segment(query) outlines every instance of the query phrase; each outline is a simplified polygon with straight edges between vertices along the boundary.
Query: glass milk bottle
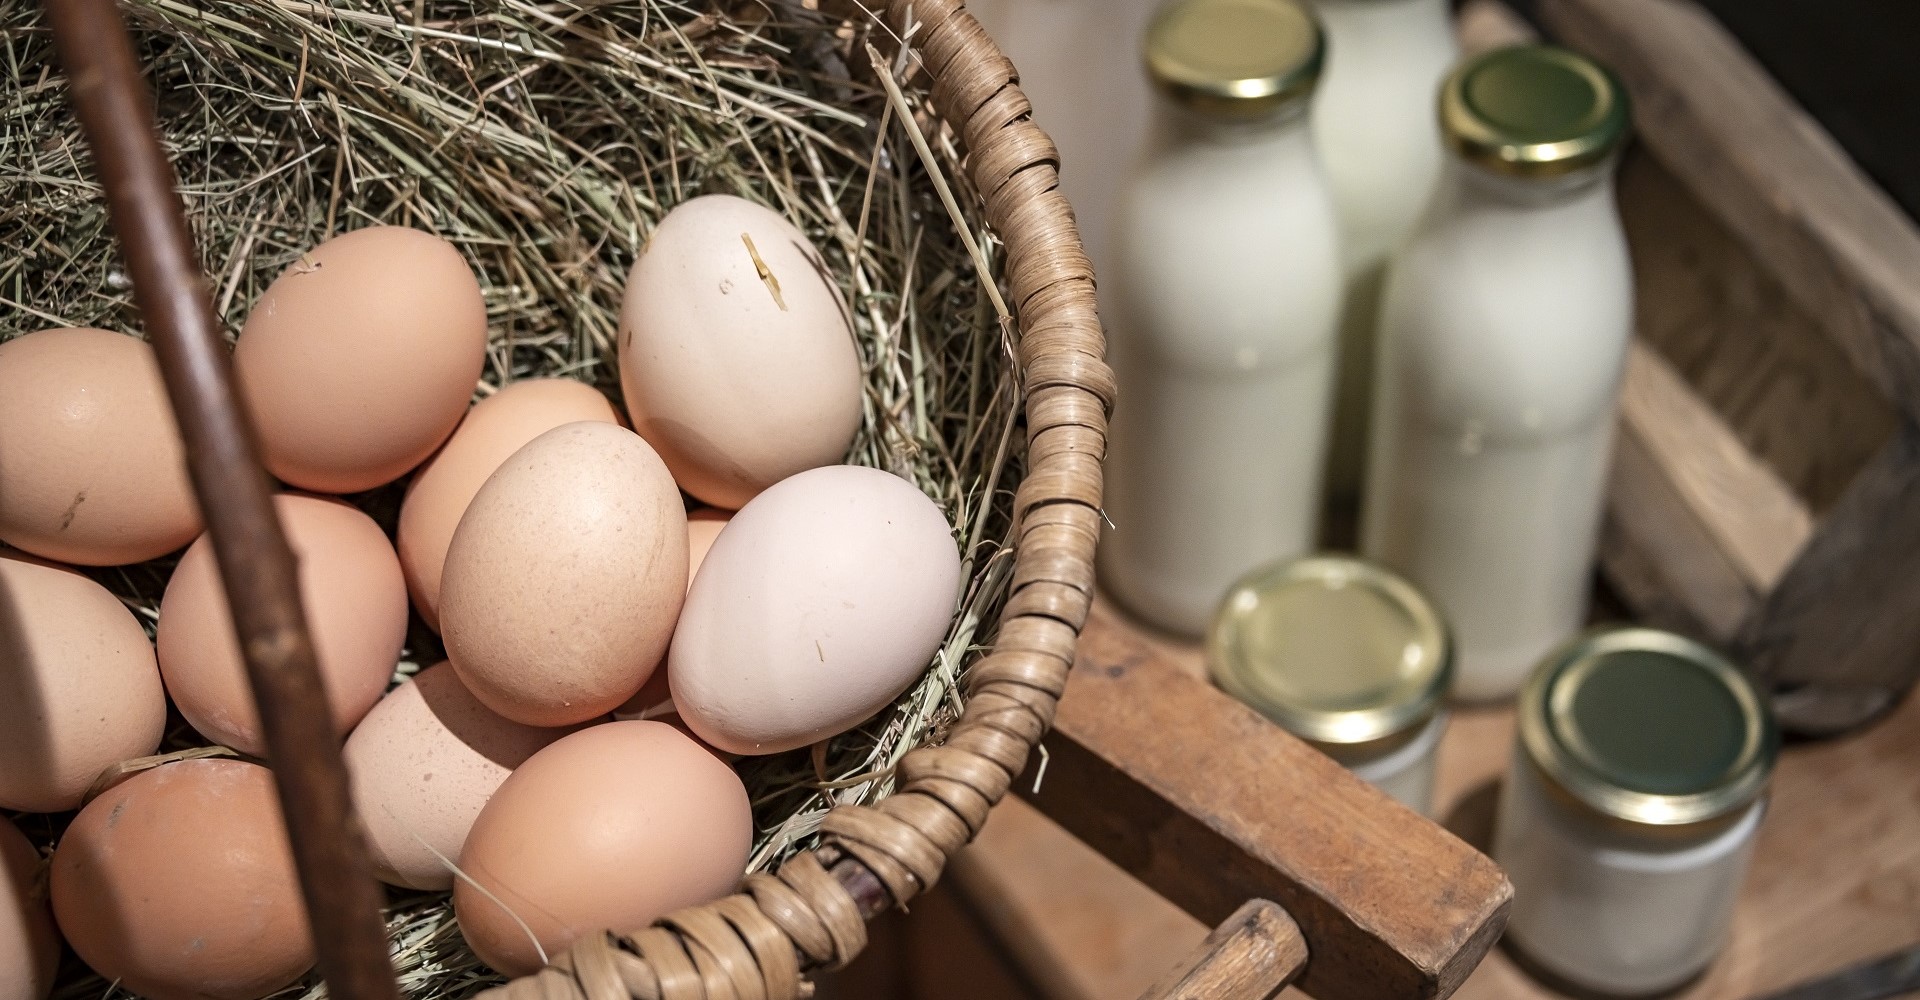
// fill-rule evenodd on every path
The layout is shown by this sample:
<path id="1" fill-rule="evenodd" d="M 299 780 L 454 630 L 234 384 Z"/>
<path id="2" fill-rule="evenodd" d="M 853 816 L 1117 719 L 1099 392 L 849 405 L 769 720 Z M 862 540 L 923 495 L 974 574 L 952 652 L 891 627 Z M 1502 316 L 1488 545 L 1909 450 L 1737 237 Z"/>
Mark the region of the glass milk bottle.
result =
<path id="1" fill-rule="evenodd" d="M 1347 556 L 1319 555 L 1259 568 L 1235 582 L 1209 629 L 1206 652 L 1210 673 L 1219 686 L 1408 807 L 1424 814 L 1431 810 L 1437 747 L 1446 724 L 1444 700 L 1453 667 L 1447 628 L 1426 600 L 1407 582 L 1376 565 Z"/>
<path id="2" fill-rule="evenodd" d="M 1537 968 L 1584 991 L 1631 997 L 1666 992 L 1701 972 L 1725 944 L 1765 806 L 1765 790 L 1780 742 L 1763 699 L 1741 671 L 1708 648 L 1679 636 L 1647 628 L 1622 628 L 1582 636 L 1549 655 L 1519 697 L 1519 740 L 1498 808 L 1493 854 L 1515 887 L 1507 933 L 1510 943 Z"/>
<path id="3" fill-rule="evenodd" d="M 1327 65 L 1312 103 L 1313 132 L 1338 210 L 1348 283 L 1340 328 L 1340 363 L 1328 471 L 1328 495 L 1345 507 L 1357 499 L 1363 476 L 1373 372 L 1374 336 L 1379 297 L 1388 255 L 1412 232 L 1440 177 L 1444 154 L 1433 113 L 1435 94 L 1459 54 L 1447 0 L 1312 0 L 1328 39 Z"/>
<path id="4" fill-rule="evenodd" d="M 1153 138 L 1124 189 L 1115 222 L 1115 269 L 1102 276 L 1115 294 L 1111 352 L 1122 395 L 1110 436 L 1105 506 L 1113 525 L 1099 550 L 1102 582 L 1135 615 L 1172 632 L 1199 637 L 1233 579 L 1261 563 L 1305 553 L 1315 542 L 1333 380 L 1341 277 L 1335 214 L 1308 128 L 1308 101 L 1319 71 L 1323 41 L 1311 15 L 1289 0 L 1178 0 L 1157 14 L 1145 38 L 1147 70 L 1162 96 Z"/>
<path id="5" fill-rule="evenodd" d="M 1392 265 L 1382 305 L 1373 435 L 1362 521 L 1362 551 L 1406 575 L 1434 601 L 1453 627 L 1458 651 L 1456 694 L 1469 701 L 1511 697 L 1541 656 L 1579 628 L 1584 620 L 1619 385 L 1632 319 L 1632 279 L 1611 183 L 1614 154 L 1629 128 L 1625 95 L 1609 73 L 1583 57 L 1554 47 L 1524 46 L 1487 53 L 1456 70 L 1441 92 L 1442 133 L 1455 154 L 1433 208 Z"/>

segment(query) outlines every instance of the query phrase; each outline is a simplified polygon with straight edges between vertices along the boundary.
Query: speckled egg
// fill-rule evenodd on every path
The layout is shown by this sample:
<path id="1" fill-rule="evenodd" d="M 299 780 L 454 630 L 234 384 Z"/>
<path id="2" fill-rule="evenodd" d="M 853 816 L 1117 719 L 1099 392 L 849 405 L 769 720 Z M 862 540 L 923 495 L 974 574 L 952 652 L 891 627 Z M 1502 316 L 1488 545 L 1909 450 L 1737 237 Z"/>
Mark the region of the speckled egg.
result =
<path id="1" fill-rule="evenodd" d="M 483 367 L 487 331 L 486 306 L 472 269 L 455 246 L 430 233 L 403 227 L 375 226 L 326 240 L 289 266 L 252 307 L 234 350 L 236 380 L 254 415 L 267 466 L 276 476 L 296 487 L 327 493 L 356 493 L 397 479 L 429 456 L 450 434 L 467 408 Z"/>
<path id="2" fill-rule="evenodd" d="M 463 513 L 486 479 L 515 451 L 546 431 L 573 421 L 619 422 L 611 403 L 595 388 L 570 379 L 540 378 L 514 382 L 472 407 L 445 445 L 418 471 L 408 487 L 399 520 L 395 543 L 415 606 L 426 623 L 437 630 L 440 583 L 448 546 Z"/>
<path id="3" fill-rule="evenodd" d="M 28 839 L 4 817 L 0 815 L 0 1000 L 43 1000 L 51 992 L 61 947 L 39 877 L 40 857 Z"/>
<path id="4" fill-rule="evenodd" d="M 627 721 L 594 726 L 566 737 L 535 754 L 503 783 L 475 822 L 459 863 L 478 887 L 463 880 L 454 887 L 455 912 L 464 937 L 483 962 L 510 976 L 533 972 L 541 963 L 534 939 L 549 957 L 557 956 L 582 935 L 605 929 L 634 931 L 677 909 L 710 901 L 733 891 L 742 877 L 751 844 L 752 819 L 746 790 L 731 768 L 672 727 L 657 722 Z"/>
<path id="5" fill-rule="evenodd" d="M 124 760 L 154 753 L 164 733 L 166 703 L 152 645 L 133 613 L 98 583 L 75 571 L 11 552 L 0 552 L 0 808 L 51 813 L 77 808 L 85 792 L 105 768 Z"/>
<path id="6" fill-rule="evenodd" d="M 581 421 L 550 430 L 514 453 L 476 494 L 453 536 L 443 575 L 440 619 L 448 656 L 460 678 L 482 703 L 507 718 L 534 726 L 563 726 L 606 715 L 634 694 L 655 670 L 671 637 L 686 589 L 688 535 L 684 507 L 666 467 L 645 441 L 621 426 Z"/>
<path id="7" fill-rule="evenodd" d="M 185 546 L 200 532 L 200 518 L 185 464 L 185 453 L 151 347 L 136 338 L 97 329 L 47 329 L 0 344 L 0 541 L 46 558 L 83 565 L 118 565 L 148 560 Z"/>
<path id="8" fill-rule="evenodd" d="M 308 624 L 336 726 L 343 737 L 374 705 L 390 681 L 405 637 L 407 614 L 406 590 L 397 558 L 381 529 L 366 514 L 341 501 L 297 494 L 276 495 L 275 505 L 299 563 L 299 580 Z M 207 739 L 261 757 L 267 750 L 235 635 L 210 538 L 202 537 L 188 549 L 169 580 L 162 602 L 157 637 L 159 665 L 166 685 L 182 715 Z"/>
<path id="9" fill-rule="evenodd" d="M 78 955 L 97 972 L 135 994 L 160 1000 L 257 1000 L 293 983 L 314 964 L 313 946 L 271 774 L 260 765 L 229 759 L 198 759 L 165 764 L 139 774 L 104 792 L 78 814 L 56 848 L 51 871 L 51 896 L 57 924 Z"/>
<path id="10" fill-rule="evenodd" d="M 635 429 L 656 448 L 684 490 L 708 504 L 736 510 L 764 488 L 802 470 L 842 461 L 861 422 L 862 374 L 846 304 L 819 252 L 801 231 L 774 211 L 732 195 L 708 195 L 682 203 L 661 220 L 629 275 L 622 305 L 618 349 L 626 404 Z"/>
<path id="11" fill-rule="evenodd" d="M 958 550 L 943 512 L 910 482 L 878 469 L 833 465 L 800 473 L 764 491 L 735 515 L 714 543 L 692 584 L 672 642 L 668 670 L 673 701 L 681 718 L 698 737 L 723 751 L 764 755 L 802 747 L 856 726 L 893 700 L 927 670 L 952 618 L 960 580 Z"/>
<path id="12" fill-rule="evenodd" d="M 347 739 L 344 750 L 356 805 L 367 832 L 377 876 L 392 885 L 425 890 L 446 890 L 454 883 L 450 865 L 457 860 L 475 818 L 509 773 L 542 748 L 565 735 L 570 730 L 529 727 L 500 717 L 476 700 L 444 661 L 424 670 L 383 697 Z"/>

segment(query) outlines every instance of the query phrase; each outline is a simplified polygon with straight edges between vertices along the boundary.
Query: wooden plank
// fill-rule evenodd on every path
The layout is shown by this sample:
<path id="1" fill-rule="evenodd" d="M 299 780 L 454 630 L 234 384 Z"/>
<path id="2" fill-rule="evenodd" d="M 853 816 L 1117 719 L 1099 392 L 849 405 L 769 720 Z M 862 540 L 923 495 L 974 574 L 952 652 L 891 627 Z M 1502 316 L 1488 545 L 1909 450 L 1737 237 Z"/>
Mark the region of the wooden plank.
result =
<path id="1" fill-rule="evenodd" d="M 1141 1000 L 1267 1000 L 1286 986 L 1299 972 L 1308 957 L 1306 945 L 1295 922 L 1277 904 L 1257 898 L 1246 903 L 1214 930 L 1182 965 L 1141 995 Z"/>
<path id="2" fill-rule="evenodd" d="M 1077 663 L 1048 741 L 1046 781 L 1033 799 L 1061 824 L 1204 922 L 1219 922 L 1249 897 L 1272 898 L 1297 920 L 1313 954 L 1300 985 L 1321 1000 L 1445 997 L 1454 990 L 1499 935 L 1512 893 L 1497 866 L 1437 826 L 1407 810 L 1164 655 L 1154 642 L 1118 625 L 1112 611 L 1097 605 L 1081 638 Z"/>
<path id="3" fill-rule="evenodd" d="M 1650 624 L 1723 643 L 1731 640 L 1758 602 L 1758 596 L 1716 544 L 1715 537 L 1687 505 L 1660 462 L 1632 426 L 1623 426 L 1616 438 L 1608 490 L 1608 505 L 1599 548 L 1600 564 L 1610 583 L 1638 617 Z"/>
<path id="4" fill-rule="evenodd" d="M 1750 589 L 1770 591 L 1813 533 L 1810 512 L 1774 472 L 1752 454 L 1727 425 L 1676 373 L 1670 364 L 1640 342 L 1630 344 L 1621 391 L 1620 414 L 1622 425 L 1669 478 L 1680 502 L 1698 519 Z"/>
<path id="5" fill-rule="evenodd" d="M 1876 714 L 1914 683 L 1920 635 L 1920 517 L 1920 425 L 1908 423 L 1856 479 L 1799 558 L 1743 629 L 1734 647 L 1736 655 L 1759 676 L 1779 689 L 1805 685 L 1826 689 L 1824 697 L 1808 694 L 1775 702 L 1785 724 L 1814 735 L 1844 730 Z"/>
<path id="6" fill-rule="evenodd" d="M 1751 451 L 1769 466 L 1816 515 L 1826 512 L 1894 430 L 1894 411 L 1810 316 L 1660 161 L 1660 151 L 1643 144 L 1633 147 L 1619 171 L 1618 201 L 1634 264 L 1636 335 L 1657 351 Z"/>
<path id="7" fill-rule="evenodd" d="M 1139 996 L 1206 937 L 1207 927 L 1123 871 L 1022 800 L 1010 797 L 999 805 L 973 844 L 954 858 L 949 877 L 1047 1000 L 1107 1000 Z"/>
<path id="8" fill-rule="evenodd" d="M 1620 75 L 1635 98 L 1635 127 L 1664 163 L 1738 238 L 1897 407 L 1920 417 L 1920 281 L 1920 231 L 1709 15 L 1685 0 L 1540 0 L 1539 12 L 1552 35 L 1603 60 Z"/>
<path id="9" fill-rule="evenodd" d="M 1920 698 L 1910 698 L 1882 723 L 1854 738 L 1787 746 L 1775 775 L 1749 878 L 1742 889 L 1728 947 L 1704 975 L 1669 1000 L 1746 1000 L 1920 941 L 1920 796 L 1911 793 L 1913 761 L 1920 760 Z M 1040 817 L 997 814 L 973 850 L 990 853 L 1000 884 L 1033 886 L 1002 898 L 1008 909 L 1030 908 L 1019 924 L 988 913 L 986 920 L 1003 941 L 1032 927 L 1066 922 L 1101 928 L 1099 935 L 1041 935 L 1041 946 L 1018 954 L 1037 982 L 1042 969 L 1068 969 L 1054 978 L 1101 984 L 1103 993 L 1041 992 L 1049 1000 L 1105 1000 L 1136 995 L 1154 973 L 1129 979 L 1101 977 L 1115 941 L 1142 953 L 1132 964 L 1169 968 L 1205 931 L 1195 920 L 1180 928 L 1174 906 Z M 1513 713 L 1507 708 L 1457 709 L 1440 747 L 1436 804 L 1445 824 L 1469 843 L 1488 843 L 1501 779 L 1510 759 L 1514 735 Z M 1560 995 L 1532 980 L 1496 948 L 1456 995 L 1457 1000 L 1560 1000 Z M 1190 671 L 1200 658 L 1197 650 L 1142 636 L 1172 669 Z M 959 885 L 977 902 L 980 893 L 962 878 Z M 995 836 L 995 830 L 1019 829 L 1019 836 Z M 1074 886 L 1072 893 L 1054 893 L 1049 886 Z"/>

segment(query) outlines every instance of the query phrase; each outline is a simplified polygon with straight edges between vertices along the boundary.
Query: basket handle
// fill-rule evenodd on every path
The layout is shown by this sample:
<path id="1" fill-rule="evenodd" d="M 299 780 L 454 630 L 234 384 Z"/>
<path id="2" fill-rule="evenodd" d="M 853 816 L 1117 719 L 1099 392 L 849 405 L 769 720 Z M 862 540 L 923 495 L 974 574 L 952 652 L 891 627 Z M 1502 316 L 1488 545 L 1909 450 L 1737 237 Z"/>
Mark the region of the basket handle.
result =
<path id="1" fill-rule="evenodd" d="M 332 996 L 346 1000 L 399 1000 L 380 914 L 384 896 L 373 877 L 360 826 L 352 811 L 347 778 L 301 606 L 295 560 L 272 504 L 273 487 L 258 458 L 253 424 L 236 396 L 228 349 L 213 313 L 176 189 L 176 177 L 158 138 L 154 107 L 114 0 L 46 0 L 46 10 L 77 114 L 96 158 L 113 223 L 186 449 L 192 483 L 210 534 L 260 716 L 322 971 Z"/>
<path id="2" fill-rule="evenodd" d="M 1308 957 L 1307 945 L 1298 926 L 1280 905 L 1264 899 L 1249 900 L 1216 929 L 1184 961 L 1141 996 L 1140 1000 L 1267 1000 L 1289 985 L 1304 967 Z"/>

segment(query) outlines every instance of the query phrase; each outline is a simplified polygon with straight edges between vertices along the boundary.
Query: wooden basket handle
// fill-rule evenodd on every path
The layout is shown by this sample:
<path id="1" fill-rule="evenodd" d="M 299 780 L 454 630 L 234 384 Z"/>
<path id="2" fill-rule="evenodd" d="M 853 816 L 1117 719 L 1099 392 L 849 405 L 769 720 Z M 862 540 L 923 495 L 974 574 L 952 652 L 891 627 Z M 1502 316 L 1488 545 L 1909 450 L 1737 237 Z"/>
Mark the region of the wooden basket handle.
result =
<path id="1" fill-rule="evenodd" d="M 272 504 L 273 484 L 261 466 L 251 421 L 235 392 L 229 358 L 176 192 L 176 177 L 158 137 L 154 107 L 114 0 L 47 0 L 46 7 L 72 101 L 97 162 L 113 225 L 181 433 L 196 497 L 207 524 L 258 709 L 322 972 L 332 996 L 344 1000 L 399 1000 L 380 913 L 384 897 L 372 874 L 360 826 L 353 815 L 347 778 L 299 596 L 296 563 Z"/>

